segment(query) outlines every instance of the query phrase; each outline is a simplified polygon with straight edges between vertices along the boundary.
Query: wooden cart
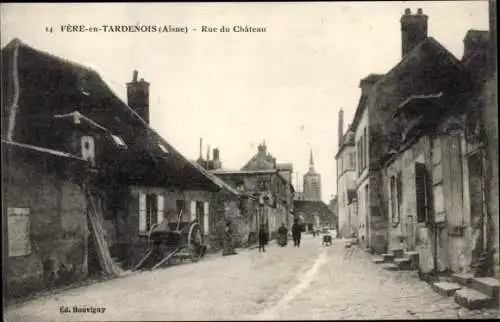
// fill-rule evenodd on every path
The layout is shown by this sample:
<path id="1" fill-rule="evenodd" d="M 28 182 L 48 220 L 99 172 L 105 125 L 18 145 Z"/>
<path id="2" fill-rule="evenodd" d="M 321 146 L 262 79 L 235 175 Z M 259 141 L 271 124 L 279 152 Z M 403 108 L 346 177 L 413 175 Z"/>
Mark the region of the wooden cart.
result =
<path id="1" fill-rule="evenodd" d="M 189 259 L 193 262 L 196 262 L 206 254 L 206 247 L 204 244 L 202 229 L 197 219 L 190 222 L 181 222 L 182 211 L 178 216 L 178 223 L 169 223 L 170 230 L 166 231 L 155 231 L 156 226 L 152 227 L 148 235 L 149 248 L 144 257 L 134 268 L 134 270 L 145 269 L 154 269 L 171 264 L 175 261 L 181 262 L 185 259 Z"/>

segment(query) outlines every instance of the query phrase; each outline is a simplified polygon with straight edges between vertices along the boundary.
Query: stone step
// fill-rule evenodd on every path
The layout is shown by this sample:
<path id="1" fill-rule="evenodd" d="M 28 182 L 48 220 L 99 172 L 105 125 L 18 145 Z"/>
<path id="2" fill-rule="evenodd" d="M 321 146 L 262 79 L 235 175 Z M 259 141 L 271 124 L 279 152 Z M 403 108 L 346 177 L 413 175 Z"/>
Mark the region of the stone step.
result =
<path id="1" fill-rule="evenodd" d="M 454 295 L 456 291 L 461 290 L 462 286 L 456 283 L 442 282 L 435 282 L 431 284 L 431 288 L 436 292 L 444 296 L 450 296 Z"/>
<path id="2" fill-rule="evenodd" d="M 396 249 L 392 249 L 391 251 L 394 256 L 394 258 L 400 258 L 404 257 L 404 249 L 400 248 Z"/>
<path id="3" fill-rule="evenodd" d="M 381 256 L 384 260 L 386 262 L 392 262 L 394 258 L 394 255 L 389 253 L 384 253 L 386 254 L 382 254 Z"/>
<path id="4" fill-rule="evenodd" d="M 410 270 L 415 269 L 414 265 L 412 265 L 412 261 L 408 258 L 397 258 L 395 259 L 394 260 L 394 264 L 399 267 L 400 270 Z"/>
<path id="5" fill-rule="evenodd" d="M 468 286 L 470 281 L 474 278 L 474 275 L 471 273 L 455 273 L 457 274 L 452 274 L 451 277 L 453 281 L 463 286 Z"/>
<path id="6" fill-rule="evenodd" d="M 385 260 L 383 258 L 377 257 L 375 258 L 373 258 L 372 261 L 374 264 L 381 264 L 385 263 Z"/>
<path id="7" fill-rule="evenodd" d="M 498 301 L 495 299 L 480 292 L 473 289 L 467 288 L 463 288 L 455 292 L 455 302 L 462 306 L 472 310 L 475 309 L 489 308 L 498 306 Z"/>
<path id="8" fill-rule="evenodd" d="M 398 271 L 400 270 L 399 266 L 396 265 L 392 263 L 387 263 L 389 264 L 384 264 L 383 268 L 386 270 L 391 271 Z"/>
<path id="9" fill-rule="evenodd" d="M 415 251 L 407 251 L 409 252 L 405 252 L 405 257 L 410 258 L 410 259 L 418 261 L 419 257 L 419 252 Z"/>
<path id="10" fill-rule="evenodd" d="M 483 293 L 484 294 L 490 297 L 494 298 L 498 298 L 499 290 L 499 285 L 500 283 L 498 279 L 491 277 L 476 277 L 471 279 L 469 287 Z"/>

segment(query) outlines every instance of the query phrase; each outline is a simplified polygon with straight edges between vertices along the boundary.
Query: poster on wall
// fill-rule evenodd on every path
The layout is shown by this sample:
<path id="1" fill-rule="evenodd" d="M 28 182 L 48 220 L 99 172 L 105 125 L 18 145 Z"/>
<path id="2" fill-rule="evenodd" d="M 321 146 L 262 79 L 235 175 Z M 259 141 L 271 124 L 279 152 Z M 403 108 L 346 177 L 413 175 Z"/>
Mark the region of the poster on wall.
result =
<path id="1" fill-rule="evenodd" d="M 29 225 L 30 227 L 29 216 L 30 212 L 29 208 L 8 208 L 8 233 L 9 257 L 22 256 L 27 255 L 31 253 L 31 245 L 29 235 Z"/>

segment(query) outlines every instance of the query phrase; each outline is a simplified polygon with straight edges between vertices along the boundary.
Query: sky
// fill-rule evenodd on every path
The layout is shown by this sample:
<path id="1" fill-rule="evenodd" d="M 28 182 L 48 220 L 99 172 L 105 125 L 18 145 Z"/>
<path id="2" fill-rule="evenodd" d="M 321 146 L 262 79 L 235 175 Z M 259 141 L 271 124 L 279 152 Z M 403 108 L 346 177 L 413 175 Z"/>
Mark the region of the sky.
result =
<path id="1" fill-rule="evenodd" d="M 138 70 L 139 76 L 150 83 L 150 125 L 187 158 L 196 159 L 199 155 L 199 139 L 203 138 L 203 157 L 208 149 L 219 148 L 223 168 L 240 169 L 257 151 L 258 144 L 265 141 L 269 152 L 280 162 L 293 162 L 295 175 L 302 177 L 308 169 L 310 149 L 313 151 L 315 168 L 322 176 L 322 198 L 326 203 L 336 192 L 336 169 L 335 158 L 338 142 L 338 111 L 344 109 L 344 130 L 353 118 L 360 95 L 359 80 L 371 73 L 386 73 L 401 60 L 400 18 L 406 7 L 415 12 L 419 7 L 429 16 L 428 33 L 460 59 L 463 53 L 463 39 L 468 29 L 488 30 L 488 1 L 449 1 L 355 2 L 228 3 L 143 3 L 1 4 L 1 48 L 16 37 L 31 46 L 95 69 L 118 96 L 126 102 L 126 83 L 132 79 L 133 70 Z M 188 33 L 90 32 L 61 32 L 61 25 L 103 26 L 118 25 L 151 25 L 188 27 Z M 203 25 L 217 28 L 239 26 L 266 27 L 266 32 L 257 33 L 229 32 L 200 32 Z"/>

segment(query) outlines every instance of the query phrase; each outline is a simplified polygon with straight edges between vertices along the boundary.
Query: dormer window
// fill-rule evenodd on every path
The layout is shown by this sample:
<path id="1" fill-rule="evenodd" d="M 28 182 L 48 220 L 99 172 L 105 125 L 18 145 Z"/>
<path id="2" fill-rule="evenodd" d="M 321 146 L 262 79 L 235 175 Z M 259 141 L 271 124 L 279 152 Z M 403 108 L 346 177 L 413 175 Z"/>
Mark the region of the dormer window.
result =
<path id="1" fill-rule="evenodd" d="M 115 135 L 111 135 L 112 138 L 116 145 L 122 148 L 127 148 L 127 146 L 123 139 L 119 136 Z"/>
<path id="2" fill-rule="evenodd" d="M 166 153 L 167 154 L 169 153 L 168 149 L 162 144 L 158 144 L 158 146 L 162 152 Z"/>
<path id="3" fill-rule="evenodd" d="M 82 136 L 81 139 L 81 152 L 82 158 L 88 161 L 93 165 L 95 165 L 95 147 L 94 138 L 91 136 Z"/>

